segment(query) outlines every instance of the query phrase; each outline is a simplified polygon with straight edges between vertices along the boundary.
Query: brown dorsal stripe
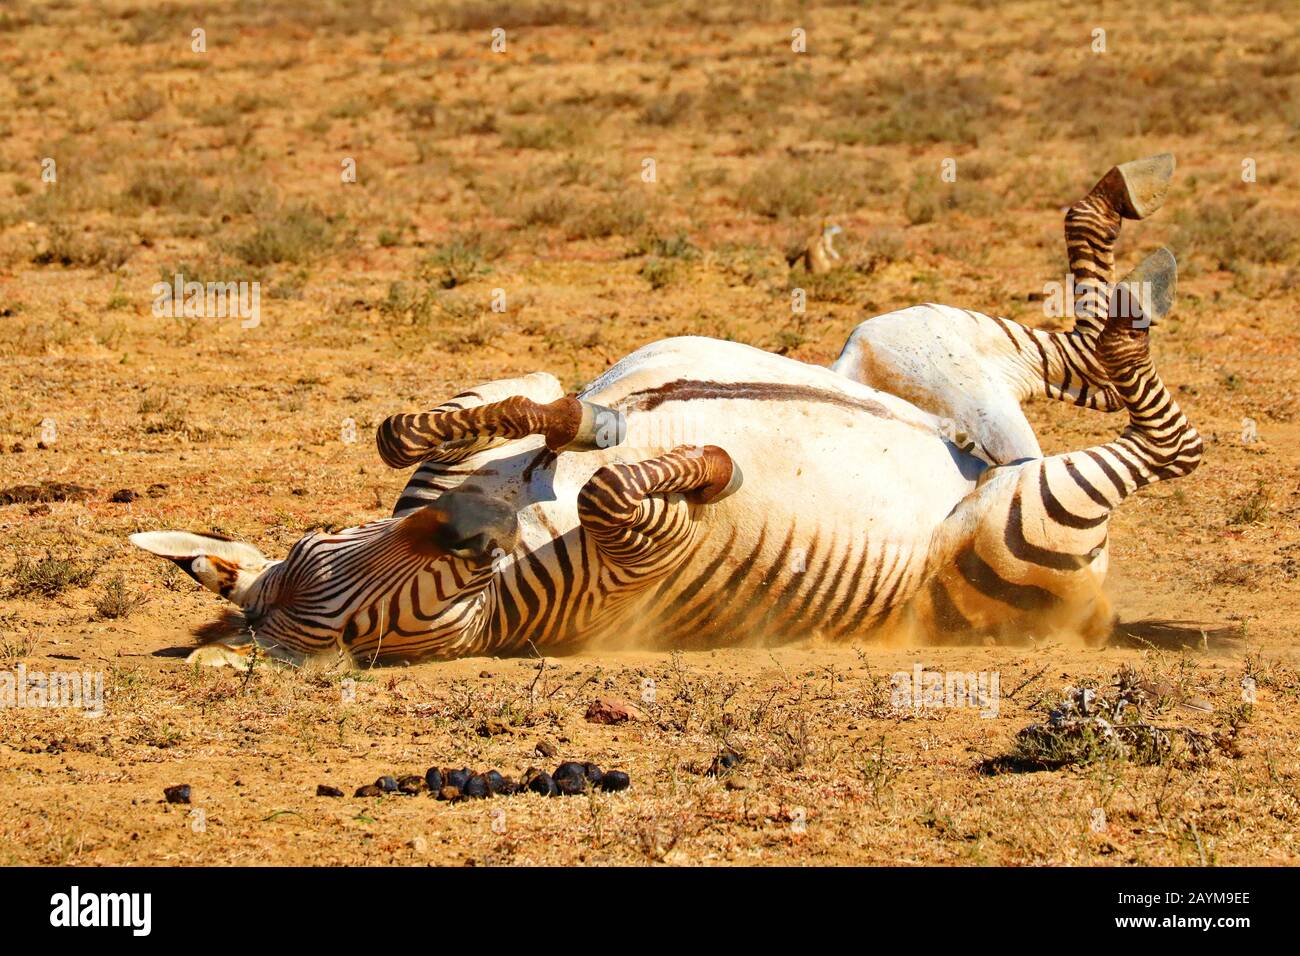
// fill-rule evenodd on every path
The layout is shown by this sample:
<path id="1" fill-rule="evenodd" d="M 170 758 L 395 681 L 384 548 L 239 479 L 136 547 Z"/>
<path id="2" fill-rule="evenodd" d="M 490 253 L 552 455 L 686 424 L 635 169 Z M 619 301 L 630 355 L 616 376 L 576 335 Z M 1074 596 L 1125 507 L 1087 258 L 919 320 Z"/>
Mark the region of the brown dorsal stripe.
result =
<path id="1" fill-rule="evenodd" d="M 631 405 L 642 411 L 652 410 L 669 401 L 716 400 L 787 401 L 818 402 L 861 411 L 883 418 L 896 417 L 882 404 L 869 399 L 858 398 L 832 390 L 803 385 L 768 382 L 723 382 L 700 380 L 679 379 L 660 386 L 631 393 L 619 403 L 623 406 Z"/>

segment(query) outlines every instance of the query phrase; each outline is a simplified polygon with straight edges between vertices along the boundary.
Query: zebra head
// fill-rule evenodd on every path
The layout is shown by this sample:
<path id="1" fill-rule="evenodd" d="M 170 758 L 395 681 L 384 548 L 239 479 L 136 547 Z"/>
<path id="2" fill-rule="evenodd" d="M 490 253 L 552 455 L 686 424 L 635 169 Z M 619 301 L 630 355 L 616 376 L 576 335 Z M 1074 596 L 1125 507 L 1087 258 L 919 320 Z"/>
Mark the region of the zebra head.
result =
<path id="1" fill-rule="evenodd" d="M 254 546 L 215 535 L 183 532 L 146 532 L 130 536 L 133 544 L 174 562 L 195 580 L 239 606 L 259 645 L 291 659 L 332 652 L 363 658 L 404 654 L 414 647 L 426 651 L 428 643 L 453 640 L 484 625 L 484 596 L 501 558 L 516 549 L 519 523 L 512 507 L 469 486 L 445 492 L 435 502 L 402 515 L 335 532 L 313 532 L 300 539 L 282 561 L 269 560 Z"/>

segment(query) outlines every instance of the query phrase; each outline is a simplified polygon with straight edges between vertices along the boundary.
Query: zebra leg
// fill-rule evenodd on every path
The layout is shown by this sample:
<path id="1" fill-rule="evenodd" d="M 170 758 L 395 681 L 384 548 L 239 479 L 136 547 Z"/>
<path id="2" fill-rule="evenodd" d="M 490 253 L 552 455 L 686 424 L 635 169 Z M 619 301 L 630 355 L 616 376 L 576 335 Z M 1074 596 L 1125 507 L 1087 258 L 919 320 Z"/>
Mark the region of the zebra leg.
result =
<path id="1" fill-rule="evenodd" d="M 1152 215 L 1164 201 L 1175 166 L 1173 154 L 1164 153 L 1112 167 L 1084 198 L 1072 205 L 1065 215 L 1065 234 L 1069 268 L 1075 284 L 1075 332 L 1093 344 L 1104 329 L 1114 274 L 1114 247 L 1119 235 L 1123 219 L 1140 220 Z"/>
<path id="2" fill-rule="evenodd" d="M 1108 637 L 1113 622 L 1100 588 L 1105 571 L 1108 521 L 1112 511 L 1134 492 L 1150 483 L 1188 475 L 1200 462 L 1203 443 L 1156 372 L 1149 353 L 1149 320 L 1164 315 L 1172 303 L 1177 270 L 1172 254 L 1162 249 L 1147 259 L 1122 285 L 1145 285 L 1147 309 L 1144 313 L 1132 298 L 1115 295 L 1097 345 L 1097 358 L 1129 415 L 1129 424 L 1116 440 L 1090 448 L 991 470 L 945 522 L 932 544 L 930 560 L 935 573 L 918 599 L 918 610 L 931 636 L 960 638 L 1071 629 L 1094 641 Z"/>
<path id="3" fill-rule="evenodd" d="M 735 492 L 743 482 L 741 472 L 728 453 L 714 445 L 680 446 L 660 456 L 634 463 L 611 463 L 597 470 L 578 493 L 577 508 L 581 526 L 603 554 L 612 559 L 623 576 L 631 575 L 641 580 L 671 569 L 683 548 L 691 542 L 695 528 L 691 506 L 713 503 Z"/>
<path id="4" fill-rule="evenodd" d="M 495 402 L 455 408 L 444 407 L 430 412 L 394 415 L 384 421 L 377 431 L 377 445 L 382 460 L 391 467 L 400 468 L 431 459 L 445 460 L 452 456 L 463 456 L 468 449 L 480 450 L 493 440 L 513 440 L 541 434 L 549 451 L 582 450 L 611 447 L 620 443 L 627 430 L 620 412 L 566 395 L 544 404 L 523 395 L 515 395 Z"/>

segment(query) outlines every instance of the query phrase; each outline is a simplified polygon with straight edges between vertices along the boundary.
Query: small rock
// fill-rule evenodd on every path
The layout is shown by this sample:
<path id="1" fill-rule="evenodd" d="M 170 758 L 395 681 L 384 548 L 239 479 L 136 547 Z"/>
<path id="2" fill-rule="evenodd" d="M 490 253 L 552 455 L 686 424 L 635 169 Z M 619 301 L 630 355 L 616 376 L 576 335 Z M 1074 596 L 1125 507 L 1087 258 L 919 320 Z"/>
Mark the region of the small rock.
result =
<path id="1" fill-rule="evenodd" d="M 322 784 L 318 784 L 316 791 L 317 797 L 344 797 L 344 792 L 340 789 L 333 786 Z"/>
<path id="2" fill-rule="evenodd" d="M 375 779 L 374 786 L 385 792 L 395 792 L 398 788 L 398 783 L 396 779 L 388 774 Z"/>
<path id="3" fill-rule="evenodd" d="M 622 771 L 613 770 L 604 772 L 599 784 L 600 789 L 606 792 L 616 792 L 628 789 L 630 785 L 630 778 L 628 774 Z"/>
<path id="4" fill-rule="evenodd" d="M 112 493 L 108 499 L 110 503 L 129 503 L 135 501 L 140 497 L 139 493 L 129 488 L 123 488 Z"/>
<path id="5" fill-rule="evenodd" d="M 401 778 L 397 781 L 397 787 L 398 791 L 404 794 L 416 794 L 425 788 L 425 779 L 417 775 L 408 775 Z"/>
<path id="6" fill-rule="evenodd" d="M 558 753 L 558 747 L 555 742 L 544 737 L 535 744 L 535 752 L 540 756 L 546 758 L 554 758 Z"/>
<path id="7" fill-rule="evenodd" d="M 191 786 L 188 784 L 181 784 L 170 786 L 164 789 L 164 795 L 167 803 L 174 804 L 189 804 L 191 801 Z"/>
<path id="8" fill-rule="evenodd" d="M 606 698 L 602 697 L 594 700 L 589 706 L 585 715 L 587 721 L 600 724 L 613 724 L 625 722 L 631 720 L 642 720 L 643 716 L 640 710 L 628 702 L 619 698 Z"/>
<path id="9" fill-rule="evenodd" d="M 385 791 L 376 785 L 370 784 L 358 788 L 354 793 L 354 797 L 382 797 Z"/>

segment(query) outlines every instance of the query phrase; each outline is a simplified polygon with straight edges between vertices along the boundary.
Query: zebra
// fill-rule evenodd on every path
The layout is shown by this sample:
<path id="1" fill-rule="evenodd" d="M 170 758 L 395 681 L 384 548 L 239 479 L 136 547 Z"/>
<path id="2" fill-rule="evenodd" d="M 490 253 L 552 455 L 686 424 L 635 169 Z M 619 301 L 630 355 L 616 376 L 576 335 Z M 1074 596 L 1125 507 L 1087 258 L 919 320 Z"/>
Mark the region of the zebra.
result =
<path id="1" fill-rule="evenodd" d="M 903 397 L 958 424 L 977 455 L 993 465 L 1043 455 L 1039 443 L 1020 406 L 1037 394 L 1092 409 L 1115 413 L 1124 407 L 1096 357 L 1096 348 L 1112 297 L 1115 246 L 1123 219 L 1145 220 L 1161 207 L 1175 169 L 1175 157 L 1165 153 L 1112 167 L 1083 198 L 1068 208 L 1065 218 L 1065 239 L 1074 294 L 1075 325 L 1067 333 L 1032 329 L 1007 319 L 943 305 L 925 304 L 865 320 L 853 331 L 832 368 L 854 379 Z"/>
<path id="2" fill-rule="evenodd" d="M 547 372 L 490 382 L 461 393 L 429 411 L 392 415 L 376 431 L 379 456 L 392 468 L 416 467 L 391 516 L 337 532 L 312 532 L 276 562 L 246 543 L 204 534 L 168 531 L 134 533 L 132 543 L 166 559 L 242 609 L 246 637 L 219 645 L 237 656 L 258 647 L 289 661 L 330 658 L 368 664 L 607 647 L 628 641 L 665 649 L 779 642 L 815 635 L 830 640 L 915 634 L 934 641 L 978 642 L 1069 631 L 1097 643 L 1114 633 L 1117 621 L 1103 593 L 1110 514 L 1131 494 L 1152 482 L 1185 476 L 1199 465 L 1202 443 L 1157 373 L 1149 355 L 1150 326 L 1172 308 L 1177 263 L 1161 249 L 1126 279 L 1155 290 L 1139 306 L 1108 294 L 1087 356 L 1095 382 L 1128 414 L 1128 424 L 1114 441 L 1070 452 L 991 461 L 977 451 L 1017 449 L 1016 414 L 957 421 L 979 444 L 958 442 L 945 414 L 962 384 L 925 396 L 940 412 L 839 372 L 735 343 L 687 336 L 655 342 L 627 356 L 574 396 Z"/>

